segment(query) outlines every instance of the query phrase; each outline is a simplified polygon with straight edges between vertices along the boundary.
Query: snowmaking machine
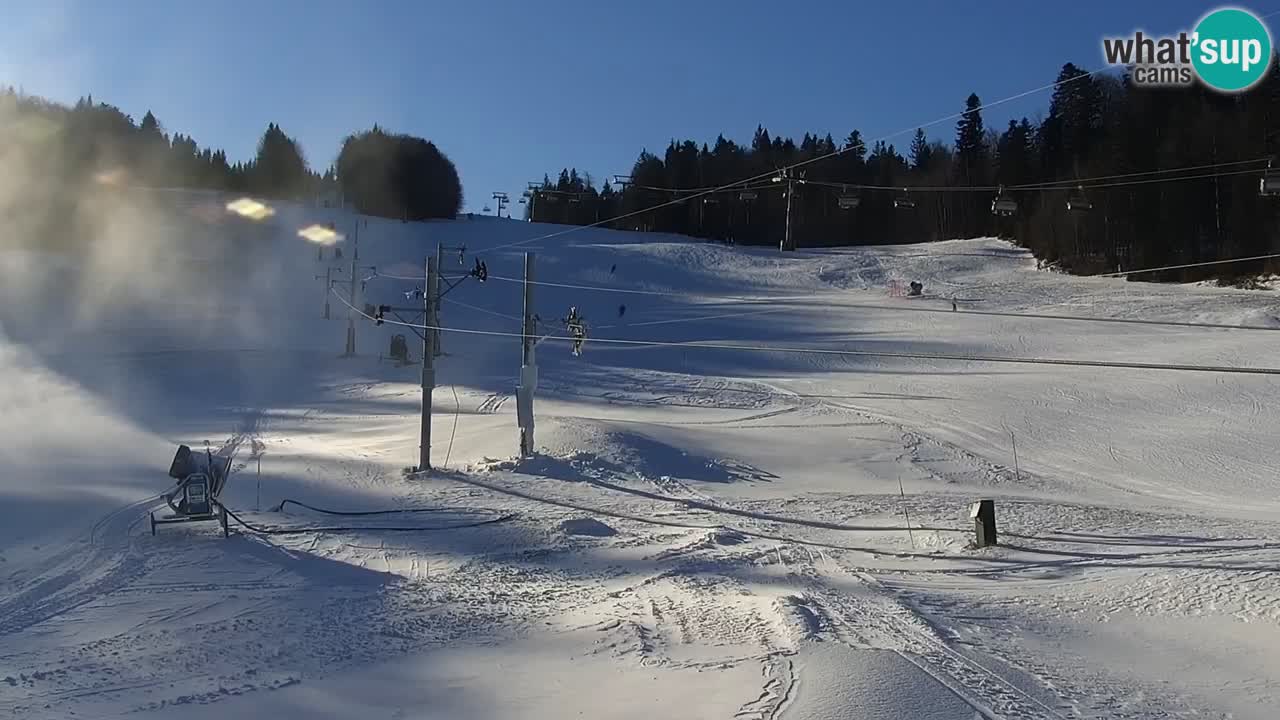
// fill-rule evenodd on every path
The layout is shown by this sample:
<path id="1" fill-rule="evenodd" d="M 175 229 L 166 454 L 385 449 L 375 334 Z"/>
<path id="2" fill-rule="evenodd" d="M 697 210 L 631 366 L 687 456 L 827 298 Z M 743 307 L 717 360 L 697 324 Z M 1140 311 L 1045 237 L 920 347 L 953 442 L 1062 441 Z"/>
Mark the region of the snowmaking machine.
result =
<path id="1" fill-rule="evenodd" d="M 218 499 L 229 475 L 232 458 L 215 455 L 207 449 L 202 453 L 193 451 L 186 445 L 180 445 L 171 464 L 168 475 L 177 481 L 175 486 L 161 495 L 173 513 L 158 518 L 153 510 L 150 514 L 151 532 L 154 536 L 158 525 L 198 521 L 218 520 L 225 536 L 229 536 L 227 512 Z"/>

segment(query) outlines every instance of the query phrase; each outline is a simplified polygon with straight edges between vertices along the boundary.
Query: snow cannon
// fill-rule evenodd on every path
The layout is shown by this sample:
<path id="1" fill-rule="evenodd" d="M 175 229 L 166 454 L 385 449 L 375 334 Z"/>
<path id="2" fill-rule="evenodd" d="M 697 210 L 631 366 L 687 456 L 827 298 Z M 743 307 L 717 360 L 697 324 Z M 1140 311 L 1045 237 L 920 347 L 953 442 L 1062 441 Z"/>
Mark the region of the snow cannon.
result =
<path id="1" fill-rule="evenodd" d="M 226 510 L 218 500 L 230 472 L 231 456 L 214 455 L 208 448 L 203 453 L 193 452 L 188 445 L 180 445 L 170 465 L 169 476 L 177 481 L 174 487 L 163 493 L 162 497 L 172 513 L 157 518 L 155 511 L 150 512 L 151 535 L 155 536 L 158 525 L 186 522 L 219 520 L 225 538 L 229 533 Z"/>

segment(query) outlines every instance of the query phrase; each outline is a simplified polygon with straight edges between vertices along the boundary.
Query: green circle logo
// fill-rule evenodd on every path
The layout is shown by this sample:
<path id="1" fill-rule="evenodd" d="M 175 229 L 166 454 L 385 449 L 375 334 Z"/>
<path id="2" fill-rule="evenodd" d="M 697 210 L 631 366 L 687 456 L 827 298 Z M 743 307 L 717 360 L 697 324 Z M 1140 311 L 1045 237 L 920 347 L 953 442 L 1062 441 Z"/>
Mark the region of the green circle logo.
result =
<path id="1" fill-rule="evenodd" d="M 1221 8 L 1206 15 L 1195 28 L 1193 39 L 1192 63 L 1201 80 L 1215 90 L 1231 93 L 1247 90 L 1263 78 L 1271 63 L 1272 47 L 1269 31 L 1261 21 L 1250 12 L 1235 8 Z"/>

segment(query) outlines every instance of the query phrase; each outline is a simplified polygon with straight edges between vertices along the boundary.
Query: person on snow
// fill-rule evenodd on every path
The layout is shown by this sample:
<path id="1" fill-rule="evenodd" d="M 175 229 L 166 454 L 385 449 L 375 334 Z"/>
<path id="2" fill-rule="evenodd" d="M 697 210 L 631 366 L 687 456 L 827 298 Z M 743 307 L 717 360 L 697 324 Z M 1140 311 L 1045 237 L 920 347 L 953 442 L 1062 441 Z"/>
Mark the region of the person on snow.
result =
<path id="1" fill-rule="evenodd" d="M 573 340 L 572 350 L 573 356 L 580 356 L 582 348 L 586 335 L 586 330 L 584 321 L 578 313 L 576 306 L 572 306 L 564 321 Z"/>

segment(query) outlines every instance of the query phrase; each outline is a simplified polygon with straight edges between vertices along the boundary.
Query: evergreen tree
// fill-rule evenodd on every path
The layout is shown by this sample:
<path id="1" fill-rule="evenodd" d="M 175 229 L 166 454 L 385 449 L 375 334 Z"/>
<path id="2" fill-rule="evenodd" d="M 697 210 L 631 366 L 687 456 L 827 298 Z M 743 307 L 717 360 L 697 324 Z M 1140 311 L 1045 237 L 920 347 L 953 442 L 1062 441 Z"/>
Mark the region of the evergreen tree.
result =
<path id="1" fill-rule="evenodd" d="M 921 172 L 927 172 L 930 166 L 932 151 L 922 128 L 917 128 L 910 147 L 910 156 L 912 169 Z"/>
<path id="2" fill-rule="evenodd" d="M 957 123 L 954 165 L 955 179 L 963 186 L 979 186 L 988 184 L 987 176 L 989 157 L 986 134 L 980 110 L 981 102 L 977 94 L 970 94 L 966 101 L 965 110 Z M 979 234 L 986 225 L 986 198 L 974 193 L 964 193 L 957 204 L 959 228 L 962 235 L 971 236 Z"/>
<path id="3" fill-rule="evenodd" d="M 336 173 L 342 192 L 362 213 L 407 220 L 454 217 L 462 205 L 462 190 L 455 166 L 434 144 L 424 139 L 405 135 L 391 135 L 375 125 L 372 129 L 348 136 L 344 142 L 336 164 Z"/>
<path id="4" fill-rule="evenodd" d="M 270 197 L 299 198 L 307 185 L 309 174 L 305 160 L 296 142 L 285 134 L 276 124 L 270 123 L 259 143 L 249 184 L 254 191 Z"/>
<path id="5" fill-rule="evenodd" d="M 980 110 L 981 102 L 976 94 L 972 94 L 967 98 L 965 110 L 957 123 L 955 151 L 959 178 L 965 185 L 984 185 L 984 171 L 987 155 L 986 150 L 985 131 Z"/>

